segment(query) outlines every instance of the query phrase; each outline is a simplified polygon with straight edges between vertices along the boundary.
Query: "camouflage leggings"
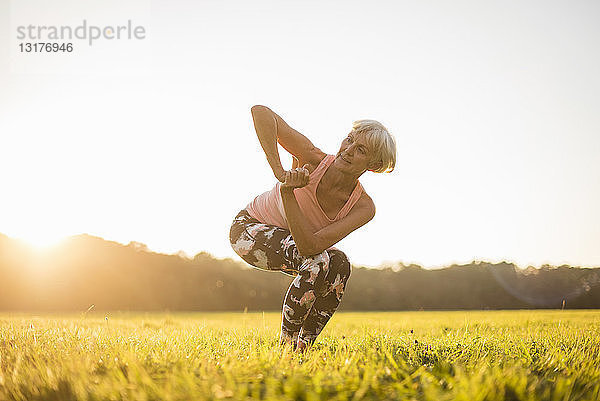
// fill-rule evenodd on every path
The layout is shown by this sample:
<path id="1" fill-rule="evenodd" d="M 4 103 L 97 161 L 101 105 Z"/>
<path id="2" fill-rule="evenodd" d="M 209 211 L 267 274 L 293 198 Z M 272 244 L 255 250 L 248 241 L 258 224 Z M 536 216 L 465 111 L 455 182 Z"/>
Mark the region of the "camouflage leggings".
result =
<path id="1" fill-rule="evenodd" d="M 279 271 L 295 277 L 286 293 L 283 304 L 280 343 L 287 343 L 295 347 L 302 341 L 306 346 L 312 344 L 338 307 L 351 271 L 350 263 L 343 252 L 334 248 L 328 249 L 319 254 L 306 257 L 300 255 L 289 230 L 273 225 L 265 224 L 250 216 L 244 208 L 235 218 L 230 229 L 230 242 L 235 252 L 247 263 L 262 270 Z"/>

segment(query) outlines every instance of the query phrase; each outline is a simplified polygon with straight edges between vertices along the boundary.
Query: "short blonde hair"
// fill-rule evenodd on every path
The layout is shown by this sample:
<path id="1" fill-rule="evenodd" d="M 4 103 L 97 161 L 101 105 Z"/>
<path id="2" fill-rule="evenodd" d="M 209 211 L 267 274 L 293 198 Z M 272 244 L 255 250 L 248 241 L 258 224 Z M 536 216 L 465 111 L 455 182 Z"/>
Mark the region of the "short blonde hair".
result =
<path id="1" fill-rule="evenodd" d="M 365 140 L 370 148 L 373 152 L 373 160 L 380 161 L 382 162 L 381 167 L 373 171 L 377 173 L 390 172 L 394 170 L 396 159 L 396 140 L 380 122 L 373 120 L 359 120 L 353 122 L 352 132 L 359 134 L 365 134 Z"/>

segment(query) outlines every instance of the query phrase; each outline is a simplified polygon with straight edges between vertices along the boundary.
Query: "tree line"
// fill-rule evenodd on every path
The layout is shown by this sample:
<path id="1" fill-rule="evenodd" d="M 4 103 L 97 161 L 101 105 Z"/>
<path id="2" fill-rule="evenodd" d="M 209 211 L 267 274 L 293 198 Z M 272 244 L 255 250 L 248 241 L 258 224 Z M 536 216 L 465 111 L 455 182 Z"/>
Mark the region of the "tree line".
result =
<path id="1" fill-rule="evenodd" d="M 70 237 L 58 246 L 46 251 L 36 251 L 19 241 L 0 235 L 0 310 L 45 311 L 85 311 L 93 305 L 98 310 L 242 311 L 279 310 L 292 277 L 276 272 L 261 271 L 231 259 L 217 259 L 206 253 L 200 253 L 191 258 L 180 255 L 168 255 L 150 252 L 145 245 L 134 242 L 124 245 L 88 235 Z M 600 269 L 564 266 L 521 269 L 510 263 L 473 262 L 465 265 L 453 265 L 442 269 L 428 270 L 416 265 L 398 264 L 377 269 L 354 266 L 340 309 L 345 310 L 436 310 L 461 309 L 582 308 L 600 308 Z"/>

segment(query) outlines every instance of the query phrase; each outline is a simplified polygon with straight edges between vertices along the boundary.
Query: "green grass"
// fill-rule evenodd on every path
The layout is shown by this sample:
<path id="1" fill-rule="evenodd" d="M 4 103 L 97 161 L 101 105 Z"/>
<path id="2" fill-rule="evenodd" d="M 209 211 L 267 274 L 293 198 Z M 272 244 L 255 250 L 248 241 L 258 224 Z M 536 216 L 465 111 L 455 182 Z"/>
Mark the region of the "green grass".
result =
<path id="1" fill-rule="evenodd" d="M 155 314 L 111 313 L 107 315 L 58 315 L 0 314 L 0 400 L 168 400 L 237 399 L 349 400 L 370 399 L 449 400 L 600 400 L 600 311 L 488 311 L 470 312 L 337 313 L 311 349 L 304 355 L 286 352 L 277 346 L 280 315 L 276 313 L 195 313 Z"/>

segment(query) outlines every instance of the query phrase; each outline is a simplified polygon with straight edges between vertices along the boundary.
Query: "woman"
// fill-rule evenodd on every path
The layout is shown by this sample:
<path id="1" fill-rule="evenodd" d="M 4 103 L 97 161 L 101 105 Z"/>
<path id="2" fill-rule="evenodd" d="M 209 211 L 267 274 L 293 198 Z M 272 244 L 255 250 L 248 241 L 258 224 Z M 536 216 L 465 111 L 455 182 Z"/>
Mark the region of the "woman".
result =
<path id="1" fill-rule="evenodd" d="M 316 148 L 310 140 L 290 127 L 282 118 L 265 106 L 252 106 L 251 111 L 257 136 L 278 182 L 273 189 L 258 196 L 235 216 L 230 232 L 230 241 L 234 250 L 245 261 L 256 268 L 274 271 L 280 271 L 295 277 L 284 298 L 280 343 L 289 345 L 301 351 L 313 343 L 339 305 L 351 270 L 350 264 L 345 254 L 332 246 L 372 219 L 375 213 L 374 203 L 357 179 L 366 171 L 389 172 L 395 168 L 396 148 L 394 139 L 380 123 L 372 120 L 357 120 L 336 155 L 329 155 Z M 277 143 L 294 156 L 292 170 L 284 171 L 279 157 Z"/>

